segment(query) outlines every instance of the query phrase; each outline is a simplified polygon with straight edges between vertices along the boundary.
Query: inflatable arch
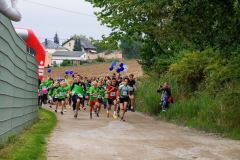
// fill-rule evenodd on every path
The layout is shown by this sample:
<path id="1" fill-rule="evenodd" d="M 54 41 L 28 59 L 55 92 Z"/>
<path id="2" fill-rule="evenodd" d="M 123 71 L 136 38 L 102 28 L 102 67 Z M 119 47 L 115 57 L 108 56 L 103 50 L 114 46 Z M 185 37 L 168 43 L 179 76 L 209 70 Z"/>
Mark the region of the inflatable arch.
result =
<path id="1" fill-rule="evenodd" d="M 31 29 L 15 28 L 17 29 L 15 29 L 17 33 L 26 43 L 26 45 L 29 51 L 30 52 L 34 55 L 38 63 L 38 75 L 40 80 L 42 80 L 44 73 L 45 59 L 46 53 L 43 47 L 34 33 Z"/>

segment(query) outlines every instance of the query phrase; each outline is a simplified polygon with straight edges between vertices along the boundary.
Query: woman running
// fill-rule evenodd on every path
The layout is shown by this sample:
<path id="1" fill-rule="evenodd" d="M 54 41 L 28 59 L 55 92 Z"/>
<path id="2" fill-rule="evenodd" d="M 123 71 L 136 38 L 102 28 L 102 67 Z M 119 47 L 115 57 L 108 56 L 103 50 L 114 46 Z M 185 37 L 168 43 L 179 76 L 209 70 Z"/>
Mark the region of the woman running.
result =
<path id="1" fill-rule="evenodd" d="M 134 78 L 134 76 L 135 75 L 131 74 L 129 76 L 129 81 L 130 91 L 129 95 L 130 101 L 130 105 L 128 105 L 132 107 L 129 108 L 133 113 L 135 109 L 134 108 L 134 100 L 135 102 L 134 92 L 136 89 L 136 82 Z"/>
<path id="2" fill-rule="evenodd" d="M 119 99 L 120 101 L 120 109 L 122 110 L 121 121 L 125 121 L 125 113 L 127 110 L 128 102 L 129 98 L 130 88 L 128 85 L 129 80 L 127 79 L 129 78 L 125 78 L 124 80 L 124 84 L 119 87 L 120 93 Z"/>

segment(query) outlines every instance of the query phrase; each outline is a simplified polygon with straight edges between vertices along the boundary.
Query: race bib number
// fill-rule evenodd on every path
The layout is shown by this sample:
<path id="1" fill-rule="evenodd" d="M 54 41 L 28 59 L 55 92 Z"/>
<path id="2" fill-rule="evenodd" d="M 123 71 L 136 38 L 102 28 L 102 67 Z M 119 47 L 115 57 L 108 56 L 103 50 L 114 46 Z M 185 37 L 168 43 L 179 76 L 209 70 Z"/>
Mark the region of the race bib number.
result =
<path id="1" fill-rule="evenodd" d="M 82 94 L 78 94 L 78 97 L 83 98 L 83 95 Z"/>
<path id="2" fill-rule="evenodd" d="M 61 96 L 65 96 L 65 93 L 64 92 L 60 92 L 59 95 Z"/>
<path id="3" fill-rule="evenodd" d="M 115 97 L 116 95 L 116 93 L 115 92 L 111 92 L 110 95 L 111 97 Z"/>
<path id="4" fill-rule="evenodd" d="M 127 96 L 128 94 L 128 92 L 127 91 L 123 91 L 123 96 Z"/>

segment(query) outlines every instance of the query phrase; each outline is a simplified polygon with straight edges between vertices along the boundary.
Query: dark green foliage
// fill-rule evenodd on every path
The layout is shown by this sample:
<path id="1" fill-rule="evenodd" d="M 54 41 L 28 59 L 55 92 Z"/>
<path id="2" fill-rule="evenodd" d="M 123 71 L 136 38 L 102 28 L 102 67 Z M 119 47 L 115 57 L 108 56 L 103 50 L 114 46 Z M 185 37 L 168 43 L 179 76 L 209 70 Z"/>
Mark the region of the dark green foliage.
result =
<path id="1" fill-rule="evenodd" d="M 159 115 L 162 119 L 172 120 L 178 123 L 212 132 L 222 133 L 224 135 L 236 139 L 240 139 L 240 115 L 240 106 L 239 102 L 240 96 L 240 75 L 239 71 L 240 63 L 240 56 L 233 55 L 229 55 L 228 60 L 224 59 L 223 55 L 210 49 L 200 52 L 187 52 L 178 57 L 165 73 L 160 75 L 160 78 L 151 74 L 151 78 L 145 78 L 138 83 L 138 89 L 136 99 L 137 107 L 139 111 L 146 112 L 155 115 Z M 162 113 L 159 105 L 160 101 L 160 95 L 156 92 L 156 88 L 165 81 L 168 81 L 171 86 L 174 99 L 174 103 L 166 113 Z"/>
<path id="2" fill-rule="evenodd" d="M 141 42 L 137 40 L 140 39 L 137 36 L 131 37 L 126 36 L 121 39 L 121 43 L 120 43 L 119 47 L 122 51 L 123 52 L 123 56 L 127 58 L 139 58 L 140 49 L 141 47 Z"/>
<path id="3" fill-rule="evenodd" d="M 82 51 L 81 41 L 78 37 L 76 40 L 75 38 L 74 49 L 72 50 L 77 51 Z"/>
<path id="4" fill-rule="evenodd" d="M 59 38 L 57 32 L 54 36 L 54 43 L 59 44 L 60 44 Z"/>
<path id="5" fill-rule="evenodd" d="M 138 41 L 142 41 L 141 53 L 140 55 L 144 69 L 149 69 L 150 65 L 160 64 L 156 57 L 162 57 L 161 54 L 167 54 L 171 56 L 185 49 L 190 50 L 203 50 L 207 48 L 219 49 L 221 53 L 237 52 L 240 48 L 240 8 L 239 0 L 214 1 L 210 0 L 188 0 L 184 1 L 180 0 L 174 1 L 170 0 L 153 0 L 149 1 L 145 0 L 124 0 L 120 1 L 114 0 L 87 0 L 96 7 L 102 8 L 97 14 L 99 20 L 104 24 L 112 28 L 111 40 L 117 42 L 124 37 L 139 36 Z M 159 67 L 155 68 L 152 69 L 158 72 Z"/>
<path id="6" fill-rule="evenodd" d="M 72 61 L 68 60 L 64 60 L 61 64 L 60 66 L 71 66 L 72 65 Z"/>
<path id="7" fill-rule="evenodd" d="M 100 57 L 99 56 L 96 60 L 96 62 L 105 62 L 105 59 Z"/>

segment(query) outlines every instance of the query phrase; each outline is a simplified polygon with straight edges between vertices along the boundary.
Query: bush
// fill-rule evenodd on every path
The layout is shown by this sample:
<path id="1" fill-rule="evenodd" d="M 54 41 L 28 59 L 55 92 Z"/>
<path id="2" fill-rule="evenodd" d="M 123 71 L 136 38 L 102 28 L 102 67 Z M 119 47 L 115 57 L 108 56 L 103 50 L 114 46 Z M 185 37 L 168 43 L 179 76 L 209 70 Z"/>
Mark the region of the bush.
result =
<path id="1" fill-rule="evenodd" d="M 210 49 L 200 52 L 187 52 L 178 57 L 175 63 L 171 64 L 165 73 L 158 76 L 153 74 L 149 77 L 146 77 L 140 80 L 138 84 L 138 90 L 136 96 L 136 106 L 139 111 L 148 113 L 152 115 L 159 115 L 160 118 L 168 120 L 172 120 L 178 123 L 212 132 L 222 133 L 222 134 L 236 139 L 240 139 L 240 106 L 239 102 L 240 96 L 240 56 L 230 55 L 226 58 L 216 51 Z M 160 96 L 156 91 L 160 84 L 161 84 L 165 81 L 168 81 L 171 86 L 174 102 L 174 103 L 166 113 L 160 113 L 161 109 L 159 104 L 160 100 Z"/>
<path id="2" fill-rule="evenodd" d="M 101 57 L 98 56 L 97 60 L 96 58 L 96 62 L 105 62 L 105 59 Z"/>
<path id="3" fill-rule="evenodd" d="M 60 66 L 71 66 L 72 64 L 73 63 L 69 60 L 64 60 L 61 64 Z"/>

